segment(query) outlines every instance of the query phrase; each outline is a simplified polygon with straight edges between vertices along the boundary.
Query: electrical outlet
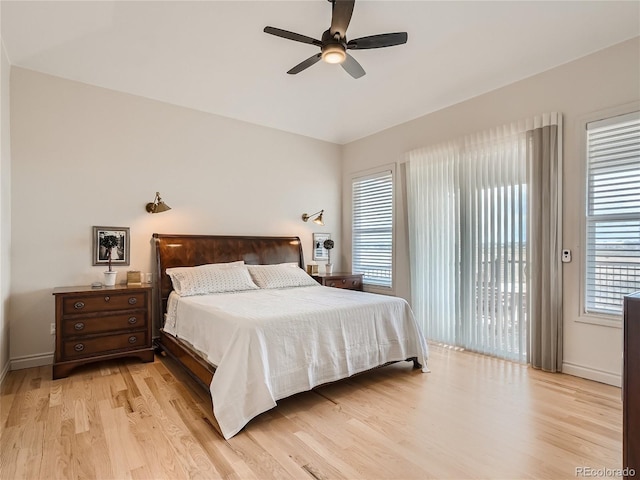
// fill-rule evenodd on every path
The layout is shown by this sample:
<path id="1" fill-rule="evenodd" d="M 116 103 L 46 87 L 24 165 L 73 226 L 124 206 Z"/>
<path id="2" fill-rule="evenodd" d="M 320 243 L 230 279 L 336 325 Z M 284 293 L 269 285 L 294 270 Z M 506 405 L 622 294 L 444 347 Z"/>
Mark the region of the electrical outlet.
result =
<path id="1" fill-rule="evenodd" d="M 55 335 L 56 332 L 56 328 L 55 323 L 51 323 L 50 326 L 50 333 L 51 335 Z"/>

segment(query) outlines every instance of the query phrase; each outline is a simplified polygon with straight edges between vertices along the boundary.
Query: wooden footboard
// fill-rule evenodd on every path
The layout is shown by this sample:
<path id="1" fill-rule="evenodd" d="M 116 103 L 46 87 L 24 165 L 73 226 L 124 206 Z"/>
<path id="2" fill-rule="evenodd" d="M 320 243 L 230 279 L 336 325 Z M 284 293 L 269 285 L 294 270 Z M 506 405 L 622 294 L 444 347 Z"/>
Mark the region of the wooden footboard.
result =
<path id="1" fill-rule="evenodd" d="M 180 365 L 197 381 L 208 390 L 215 371 L 215 367 L 202 358 L 198 353 L 183 342 L 168 334 L 161 330 L 160 336 L 157 340 L 157 346 L 166 354 L 173 359 Z"/>

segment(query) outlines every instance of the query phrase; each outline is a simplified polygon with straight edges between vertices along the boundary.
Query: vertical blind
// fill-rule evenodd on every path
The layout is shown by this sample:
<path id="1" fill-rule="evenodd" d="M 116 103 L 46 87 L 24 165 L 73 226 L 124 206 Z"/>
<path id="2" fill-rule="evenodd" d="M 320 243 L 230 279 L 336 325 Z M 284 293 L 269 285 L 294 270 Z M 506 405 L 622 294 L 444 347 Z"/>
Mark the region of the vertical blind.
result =
<path id="1" fill-rule="evenodd" d="M 586 276 L 585 309 L 587 313 L 622 314 L 623 296 L 634 291 L 640 290 L 640 111 L 629 114 L 610 118 L 587 124 L 587 152 L 588 172 L 587 177 L 586 246 Z"/>
<path id="2" fill-rule="evenodd" d="M 352 183 L 352 272 L 357 273 L 362 273 L 364 284 L 392 288 L 393 248 L 393 176 L 391 171 L 385 171 L 380 173 L 364 177 L 355 178 Z"/>
<path id="3" fill-rule="evenodd" d="M 526 361 L 528 309 L 527 302 L 527 241 L 526 134 L 514 127 L 514 131 L 508 128 L 499 129 L 445 144 L 410 152 L 407 165 L 408 213 L 413 308 L 417 318 L 422 321 L 425 334 L 431 340 L 522 362 Z"/>

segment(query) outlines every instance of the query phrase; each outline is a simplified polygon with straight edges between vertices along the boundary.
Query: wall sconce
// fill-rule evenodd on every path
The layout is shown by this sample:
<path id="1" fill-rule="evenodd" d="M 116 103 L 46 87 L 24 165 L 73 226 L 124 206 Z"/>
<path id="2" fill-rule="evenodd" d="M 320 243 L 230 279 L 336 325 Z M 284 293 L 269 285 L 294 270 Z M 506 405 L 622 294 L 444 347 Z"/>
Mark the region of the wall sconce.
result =
<path id="1" fill-rule="evenodd" d="M 321 210 L 310 215 L 305 213 L 302 216 L 302 221 L 307 222 L 312 216 L 317 215 L 317 217 L 312 221 L 315 223 L 319 225 L 324 226 L 323 218 L 323 214 L 324 210 Z"/>
<path id="2" fill-rule="evenodd" d="M 171 208 L 163 202 L 158 192 L 156 192 L 155 197 L 153 202 L 146 204 L 146 211 L 149 213 L 159 213 L 167 211 L 171 209 Z"/>

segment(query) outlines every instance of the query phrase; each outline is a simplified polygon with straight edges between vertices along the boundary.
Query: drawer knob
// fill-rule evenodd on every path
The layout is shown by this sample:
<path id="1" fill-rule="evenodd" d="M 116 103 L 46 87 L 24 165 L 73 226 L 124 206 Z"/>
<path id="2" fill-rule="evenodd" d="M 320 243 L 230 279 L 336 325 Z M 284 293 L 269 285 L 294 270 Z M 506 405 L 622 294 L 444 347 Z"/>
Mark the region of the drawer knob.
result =
<path id="1" fill-rule="evenodd" d="M 137 337 L 135 336 L 130 336 L 128 340 L 130 344 L 135 344 L 137 341 Z"/>
<path id="2" fill-rule="evenodd" d="M 85 305 L 84 302 L 79 301 L 75 303 L 74 306 L 75 309 L 80 309 L 84 308 Z"/>
<path id="3" fill-rule="evenodd" d="M 74 325 L 75 330 L 79 331 L 84 329 L 85 325 L 83 322 L 79 322 Z"/>
<path id="4" fill-rule="evenodd" d="M 128 303 L 131 305 L 135 305 L 137 303 L 137 299 L 138 298 L 133 297 L 129 298 Z"/>
<path id="5" fill-rule="evenodd" d="M 352 283 L 353 286 L 356 286 L 358 284 L 357 280 L 353 280 Z"/>
<path id="6" fill-rule="evenodd" d="M 79 343 L 74 346 L 74 350 L 77 352 L 81 352 L 83 351 L 85 347 L 82 343 Z"/>
<path id="7" fill-rule="evenodd" d="M 137 318 L 135 317 L 131 317 L 128 319 L 128 323 L 132 325 L 136 323 L 137 322 Z"/>
<path id="8" fill-rule="evenodd" d="M 110 296 L 105 296 L 104 298 L 105 302 L 109 302 L 110 300 Z"/>
<path id="9" fill-rule="evenodd" d="M 336 286 L 335 285 L 335 282 L 331 282 L 329 286 L 332 287 Z"/>

